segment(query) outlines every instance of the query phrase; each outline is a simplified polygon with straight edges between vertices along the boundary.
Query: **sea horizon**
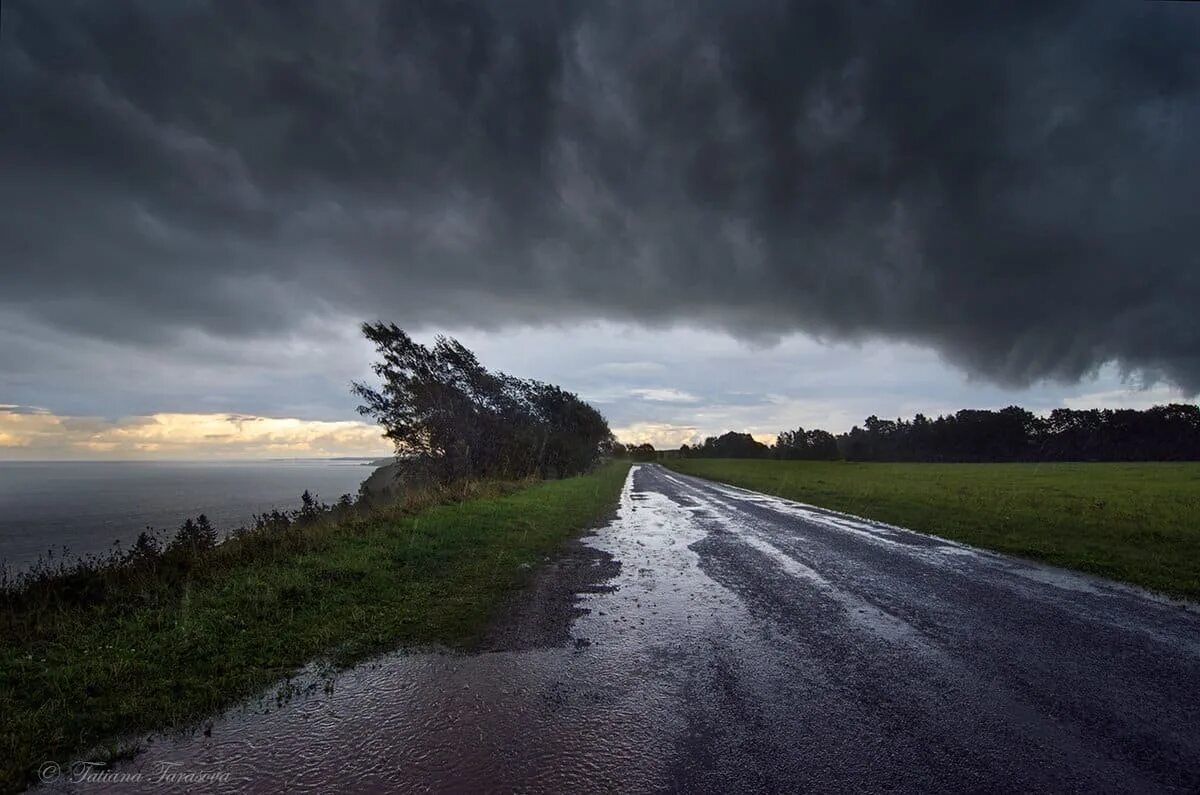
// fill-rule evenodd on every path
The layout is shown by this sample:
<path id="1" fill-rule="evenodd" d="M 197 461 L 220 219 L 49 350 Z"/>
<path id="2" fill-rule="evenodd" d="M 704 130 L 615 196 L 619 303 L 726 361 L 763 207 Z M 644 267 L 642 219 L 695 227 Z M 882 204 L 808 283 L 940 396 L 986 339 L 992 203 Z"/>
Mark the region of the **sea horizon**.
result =
<path id="1" fill-rule="evenodd" d="M 298 508 L 305 491 L 330 504 L 344 494 L 354 495 L 372 471 L 372 457 L 341 457 L 331 458 L 217 459 L 0 460 L 0 561 L 18 569 L 29 566 L 53 549 L 65 547 L 71 558 L 107 552 L 117 542 L 127 549 L 144 530 L 171 533 L 186 519 L 205 513 L 223 535 L 253 521 L 253 515 Z"/>

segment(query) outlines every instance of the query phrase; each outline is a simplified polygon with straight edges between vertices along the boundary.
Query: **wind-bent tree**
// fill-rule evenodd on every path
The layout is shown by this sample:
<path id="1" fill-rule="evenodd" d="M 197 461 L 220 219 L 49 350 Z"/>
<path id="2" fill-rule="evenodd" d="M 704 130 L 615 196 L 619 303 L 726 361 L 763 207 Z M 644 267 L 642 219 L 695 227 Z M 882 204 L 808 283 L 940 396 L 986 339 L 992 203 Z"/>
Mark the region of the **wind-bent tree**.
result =
<path id="1" fill-rule="evenodd" d="M 363 333 L 375 346 L 382 359 L 372 367 L 382 383 L 379 389 L 355 382 L 352 391 L 364 401 L 358 412 L 379 422 L 400 456 L 424 466 L 431 475 L 443 480 L 472 476 L 521 477 L 532 475 L 563 477 L 588 470 L 614 442 L 604 416 L 575 395 L 552 385 L 488 371 L 470 350 L 454 339 L 439 336 L 431 348 L 420 345 L 394 324 L 362 324 Z"/>

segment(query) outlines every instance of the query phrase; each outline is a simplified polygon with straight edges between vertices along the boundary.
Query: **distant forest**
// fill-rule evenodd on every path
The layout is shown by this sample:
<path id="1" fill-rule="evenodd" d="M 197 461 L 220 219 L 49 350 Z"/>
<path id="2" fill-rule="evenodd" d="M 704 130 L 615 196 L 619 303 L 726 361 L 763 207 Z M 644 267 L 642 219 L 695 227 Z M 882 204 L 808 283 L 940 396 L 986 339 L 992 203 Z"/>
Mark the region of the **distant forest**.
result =
<path id="1" fill-rule="evenodd" d="M 870 461 L 968 462 L 1200 460 L 1200 407 L 1192 404 L 1168 404 L 1144 410 L 1084 410 L 1056 409 L 1044 418 L 1015 405 L 1001 410 L 964 410 L 932 420 L 919 413 L 911 420 L 887 420 L 873 416 L 839 436 L 826 431 L 798 429 L 781 432 L 773 446 L 764 445 L 747 433 L 732 432 L 707 438 L 701 445 L 682 445 L 677 454 L 684 457 L 759 458 Z M 618 450 L 640 459 L 652 458 L 657 454 L 650 445 L 640 445 Z"/>

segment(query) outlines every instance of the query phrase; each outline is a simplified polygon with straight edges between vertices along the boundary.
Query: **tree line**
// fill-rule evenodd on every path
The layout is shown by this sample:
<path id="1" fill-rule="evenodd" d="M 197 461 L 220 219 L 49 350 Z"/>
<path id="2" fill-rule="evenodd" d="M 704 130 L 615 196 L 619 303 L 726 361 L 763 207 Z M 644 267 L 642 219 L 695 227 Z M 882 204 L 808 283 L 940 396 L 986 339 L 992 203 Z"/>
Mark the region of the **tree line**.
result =
<path id="1" fill-rule="evenodd" d="M 872 416 L 846 433 L 835 435 L 823 430 L 794 429 L 782 432 L 770 447 L 746 433 L 731 432 L 706 438 L 701 444 L 681 446 L 677 454 L 686 457 L 759 458 L 860 461 L 987 462 L 1200 460 L 1200 407 L 1193 404 L 1167 404 L 1143 410 L 1121 409 L 1056 409 L 1044 418 L 1015 405 L 997 411 L 968 409 L 930 419 L 921 413 L 909 420 L 888 420 Z M 636 457 L 654 457 L 653 448 L 647 453 L 643 444 Z"/>
<path id="2" fill-rule="evenodd" d="M 362 324 L 363 334 L 374 344 L 381 358 L 372 368 L 382 383 L 378 389 L 355 381 L 351 389 L 363 402 L 358 411 L 381 424 L 400 457 L 435 479 L 445 481 L 469 477 L 523 478 L 528 476 L 563 477 L 584 472 L 611 450 L 613 438 L 605 418 L 592 406 L 558 386 L 487 370 L 470 350 L 457 341 L 440 335 L 431 347 L 420 345 L 394 324 Z"/>

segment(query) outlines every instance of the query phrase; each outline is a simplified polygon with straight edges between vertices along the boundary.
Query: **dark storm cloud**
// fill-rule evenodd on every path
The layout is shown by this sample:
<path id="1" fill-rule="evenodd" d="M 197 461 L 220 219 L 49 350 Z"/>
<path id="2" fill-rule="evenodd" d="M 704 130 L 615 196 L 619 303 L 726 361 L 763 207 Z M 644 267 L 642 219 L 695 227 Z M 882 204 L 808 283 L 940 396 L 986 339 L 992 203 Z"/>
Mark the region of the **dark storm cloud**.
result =
<path id="1" fill-rule="evenodd" d="M 4 304 L 36 323 L 108 339 L 158 346 L 192 329 L 233 336 L 286 334 L 305 315 L 383 317 L 407 324 L 500 325 L 587 316 L 658 323 L 684 319 L 764 340 L 797 329 L 830 338 L 891 337 L 929 345 L 970 372 L 1007 384 L 1082 377 L 1104 362 L 1200 391 L 1200 150 L 1200 10 L 1173 3 L 449 3 L 84 3 L 7 1 L 3 4 L 0 141 Z"/>

